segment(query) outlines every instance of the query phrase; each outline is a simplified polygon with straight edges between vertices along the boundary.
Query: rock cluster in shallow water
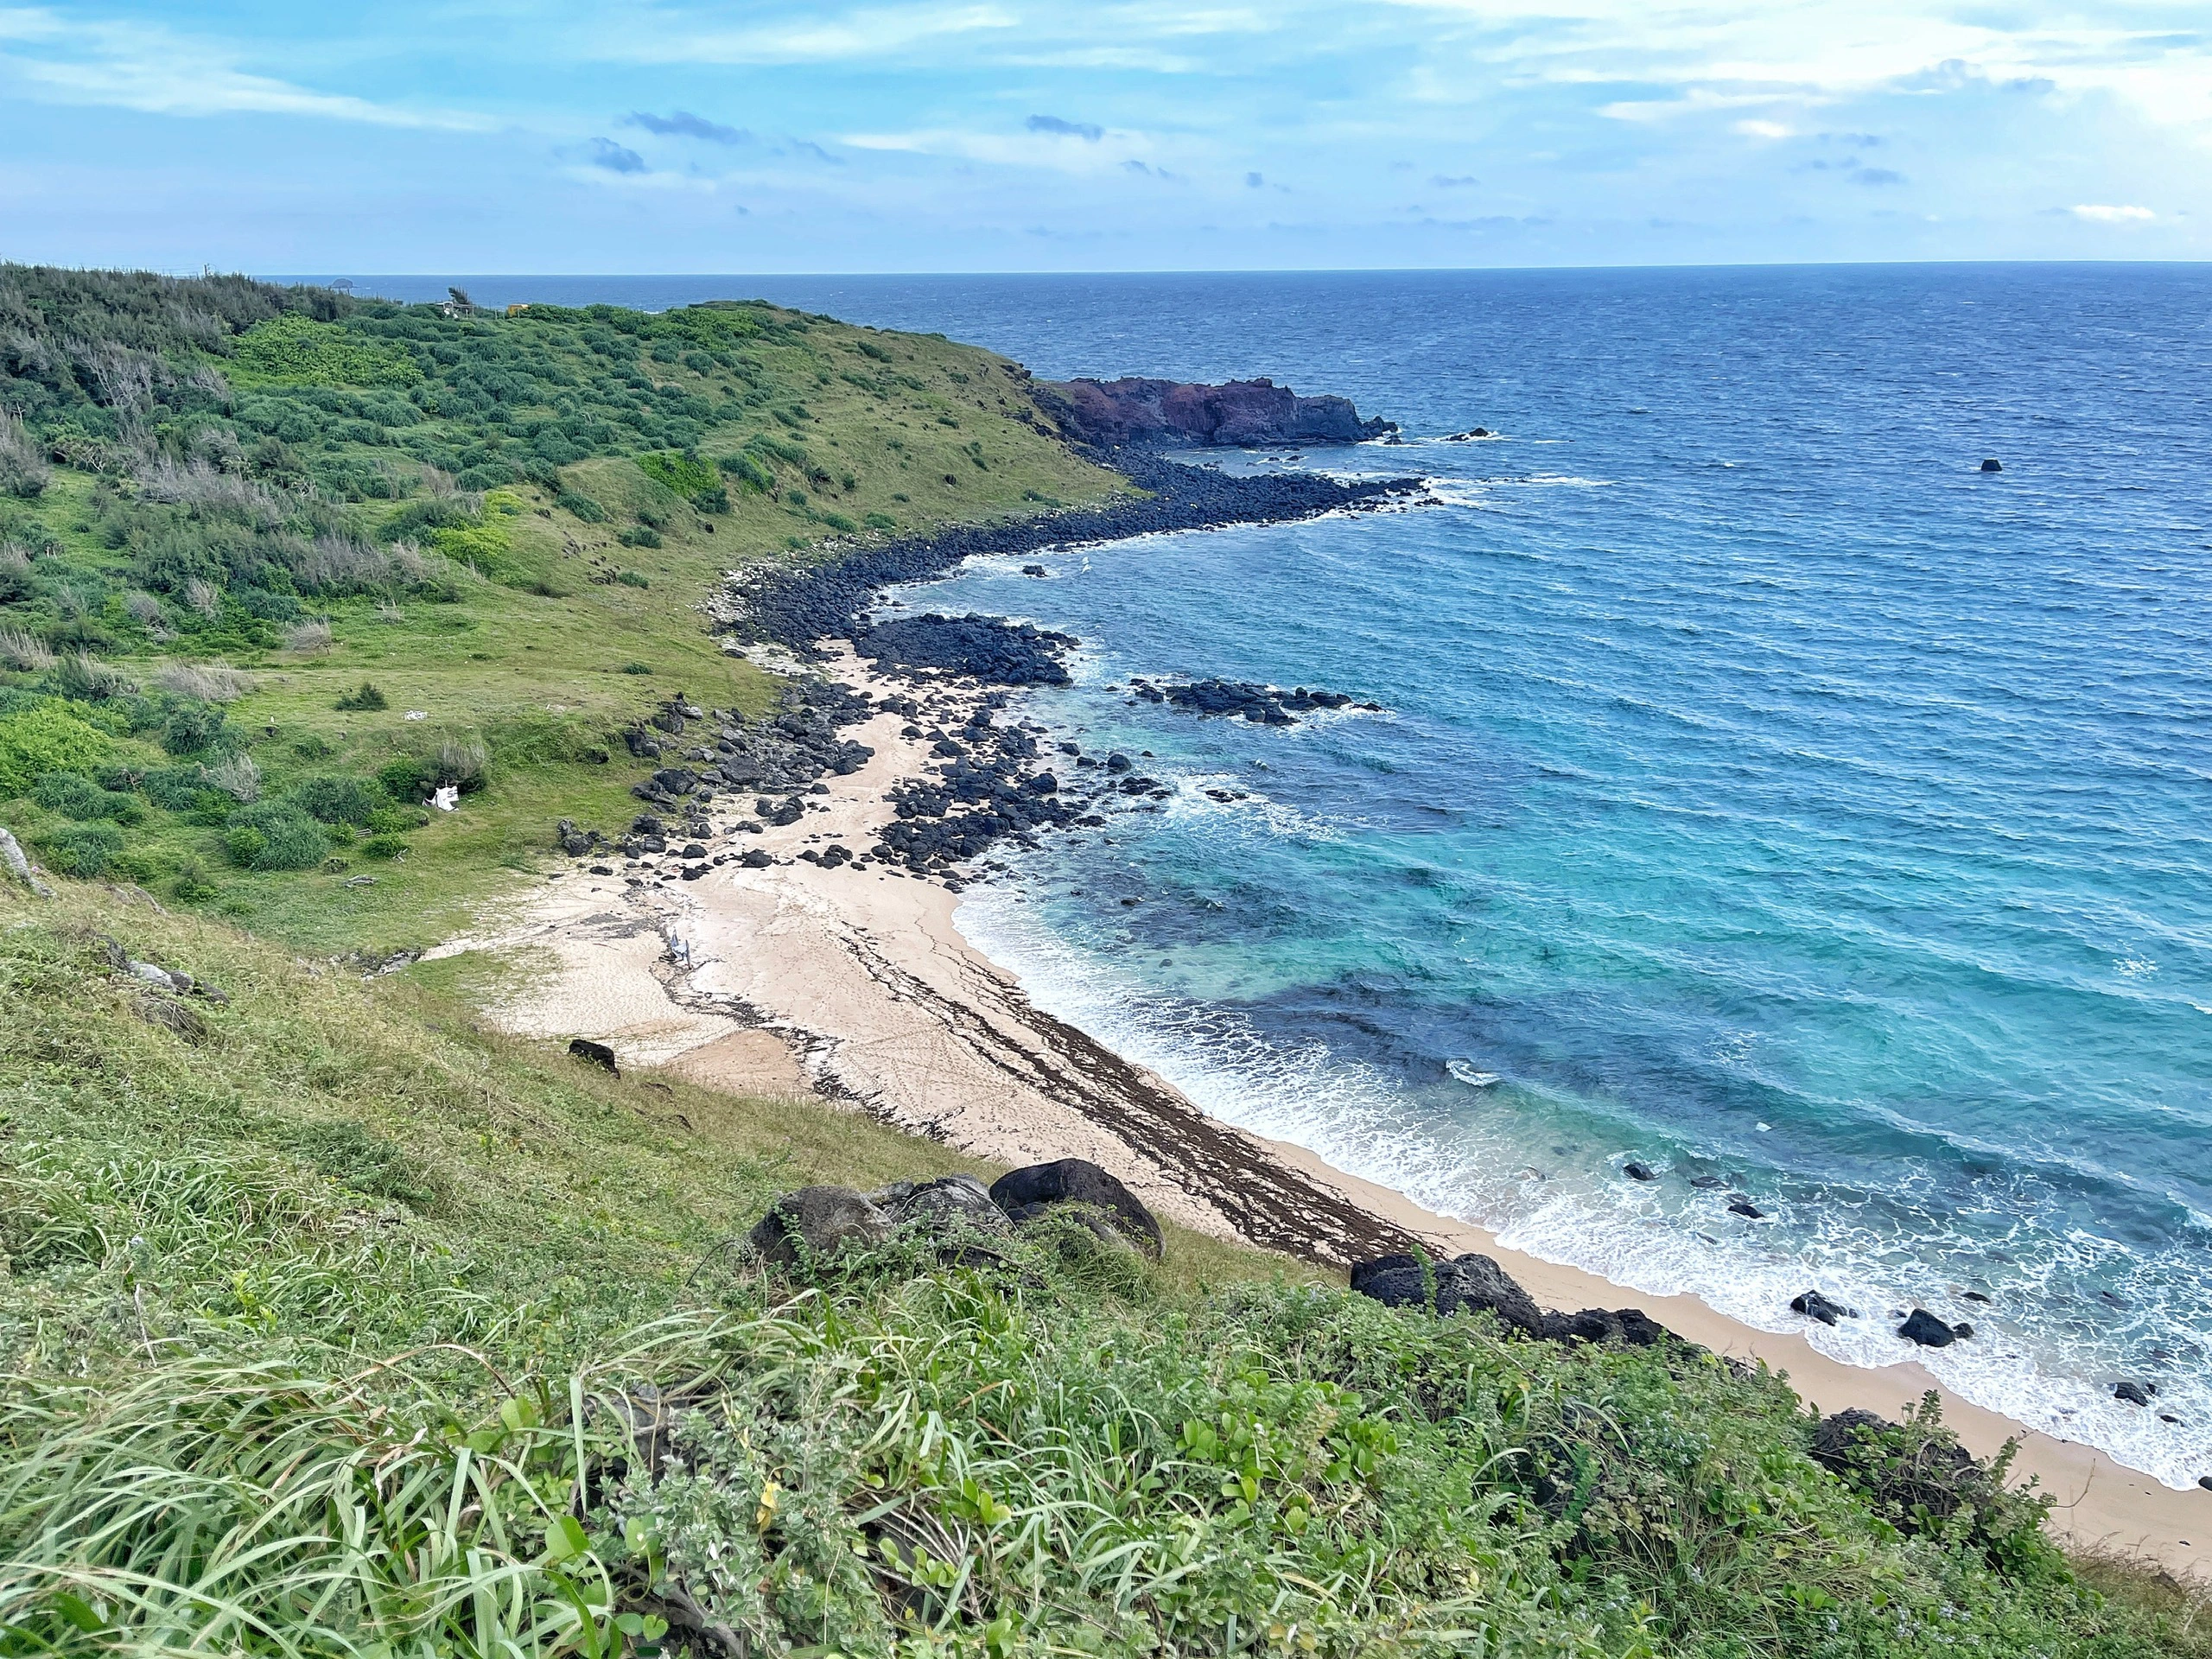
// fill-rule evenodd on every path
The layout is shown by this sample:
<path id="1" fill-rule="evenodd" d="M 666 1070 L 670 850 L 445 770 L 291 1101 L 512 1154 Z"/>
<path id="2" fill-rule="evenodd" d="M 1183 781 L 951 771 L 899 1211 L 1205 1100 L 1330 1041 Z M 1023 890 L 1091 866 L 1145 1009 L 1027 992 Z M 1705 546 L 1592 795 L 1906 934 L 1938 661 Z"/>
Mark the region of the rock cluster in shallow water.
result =
<path id="1" fill-rule="evenodd" d="M 1186 683 L 1155 683 L 1133 676 L 1130 692 L 1137 701 L 1169 705 L 1209 716 L 1239 717 L 1254 723 L 1279 726 L 1295 725 L 1297 715 L 1357 706 L 1370 711 L 1379 711 L 1381 705 L 1371 702 L 1361 703 L 1349 694 L 1299 687 L 1288 690 L 1257 683 L 1211 678 Z"/>
<path id="2" fill-rule="evenodd" d="M 853 637 L 857 652 L 881 670 L 932 669 L 992 684 L 1013 686 L 1068 684 L 1071 678 L 1062 661 L 1062 653 L 1079 642 L 1071 636 L 996 617 L 971 614 L 957 618 L 932 613 L 897 619 L 861 631 Z"/>

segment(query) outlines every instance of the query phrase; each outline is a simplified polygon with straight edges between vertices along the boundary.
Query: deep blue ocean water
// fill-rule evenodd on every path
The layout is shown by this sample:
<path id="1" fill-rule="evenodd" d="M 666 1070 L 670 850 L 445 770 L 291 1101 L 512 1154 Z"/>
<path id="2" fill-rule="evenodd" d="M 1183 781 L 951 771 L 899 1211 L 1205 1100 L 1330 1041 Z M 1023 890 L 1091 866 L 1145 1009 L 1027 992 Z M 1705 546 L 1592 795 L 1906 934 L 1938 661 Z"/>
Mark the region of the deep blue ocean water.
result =
<path id="1" fill-rule="evenodd" d="M 1047 374 L 1270 375 L 1399 420 L 1408 442 L 1224 461 L 1432 479 L 1436 506 L 1063 551 L 1043 582 L 985 561 L 905 601 L 1024 616 L 1081 637 L 1076 686 L 1030 699 L 1036 717 L 1092 747 L 1125 747 L 1177 791 L 1163 809 L 1025 855 L 963 902 L 960 925 L 1049 1007 L 1175 1080 L 1208 1108 L 1643 1292 L 1686 1291 L 1756 1326 L 1800 1329 L 1789 1297 L 1815 1286 L 1869 1316 L 1811 1334 L 1822 1350 L 1866 1363 L 1909 1357 L 1888 1313 L 1920 1304 L 1978 1332 L 1926 1362 L 1963 1395 L 2185 1485 L 2212 1467 L 2212 268 L 1986 266 L 1236 276 L 474 280 L 478 300 L 607 298 L 652 305 L 741 294 L 988 344 Z M 1128 702 L 1130 676 L 1218 676 L 1344 689 L 1386 706 L 1270 730 Z M 2111 1399 L 2118 1376 L 2158 1384 L 2155 1412 Z M 1436 442 L 1479 423 L 1493 440 Z"/>

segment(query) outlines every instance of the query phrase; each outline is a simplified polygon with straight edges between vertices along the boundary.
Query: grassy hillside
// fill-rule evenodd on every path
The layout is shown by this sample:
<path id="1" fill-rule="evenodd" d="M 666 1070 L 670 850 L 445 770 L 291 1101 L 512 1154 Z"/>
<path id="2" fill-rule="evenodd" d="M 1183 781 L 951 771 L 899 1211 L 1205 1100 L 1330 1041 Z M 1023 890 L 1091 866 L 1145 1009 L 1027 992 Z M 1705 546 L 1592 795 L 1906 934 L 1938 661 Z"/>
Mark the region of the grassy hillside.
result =
<path id="1" fill-rule="evenodd" d="M 1102 496 L 1119 480 L 1074 457 L 1045 426 L 1016 365 L 934 337 L 888 334 L 756 304 L 715 304 L 653 315 L 606 307 L 461 315 L 220 278 L 195 281 L 3 266 L 0 286 L 0 817 L 57 870 L 110 876 L 316 944 L 381 950 L 440 938 L 508 871 L 535 867 L 560 816 L 615 827 L 634 807 L 622 730 L 670 694 L 759 714 L 776 696 L 773 679 L 715 645 L 698 606 L 722 573 L 760 558 L 807 558 L 892 533 Z M 464 807 L 448 817 L 419 809 L 429 785 L 460 783 Z"/>
<path id="2" fill-rule="evenodd" d="M 1051 1230 L 956 1266 L 918 1237 L 788 1281 L 752 1267 L 734 1243 L 777 1191 L 814 1179 L 866 1184 L 952 1167 L 947 1154 L 825 1105 L 747 1103 L 654 1077 L 618 1078 L 470 1026 L 467 1008 L 397 981 L 365 984 L 206 919 L 71 884 L 54 900 L 0 902 L 0 1652 L 1025 1655 L 2190 1655 L 2210 1651 L 2185 1599 L 2139 1576 L 2106 1574 L 2107 1600 L 2040 1539 L 2041 1510 L 1956 1459 L 1939 1427 L 1907 1427 L 1854 1450 L 1841 1475 L 1814 1460 L 1814 1426 L 1783 1385 L 1691 1351 L 1569 1349 L 1370 1303 L 1286 1264 L 1171 1231 L 1164 1267 Z M 128 961 L 184 971 L 222 999 L 153 988 Z"/>

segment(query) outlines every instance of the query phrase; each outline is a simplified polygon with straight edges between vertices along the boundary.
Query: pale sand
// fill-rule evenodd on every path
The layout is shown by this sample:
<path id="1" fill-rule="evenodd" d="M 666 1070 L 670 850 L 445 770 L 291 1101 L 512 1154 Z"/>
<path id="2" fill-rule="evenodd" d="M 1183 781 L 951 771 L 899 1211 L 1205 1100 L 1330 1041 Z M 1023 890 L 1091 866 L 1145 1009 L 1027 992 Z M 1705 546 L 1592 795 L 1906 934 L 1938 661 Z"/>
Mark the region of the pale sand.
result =
<path id="1" fill-rule="evenodd" d="M 1198 1230 L 1339 1264 L 1420 1242 L 1433 1253 L 1491 1255 L 1548 1307 L 1638 1306 L 1676 1333 L 1721 1353 L 1786 1371 L 1799 1395 L 1828 1412 L 1857 1406 L 1891 1417 L 1933 1388 L 1965 1444 L 1983 1457 L 2018 1436 L 2015 1472 L 2058 1497 L 2054 1528 L 2073 1545 L 2138 1554 L 2194 1580 L 2212 1555 L 2212 1491 L 2177 1491 L 2091 1449 L 2037 1433 L 1957 1398 L 1915 1363 L 1861 1370 L 1824 1357 L 1799 1337 L 1764 1332 L 1728 1319 L 1693 1298 L 1641 1296 L 1592 1274 L 1503 1248 L 1484 1229 L 1426 1211 L 1399 1194 L 1334 1170 L 1300 1147 L 1259 1138 L 1208 1117 L 1166 1083 L 1033 1007 L 1011 977 L 969 948 L 954 926 L 955 894 L 906 874 L 794 861 L 757 871 L 725 864 L 698 881 L 628 887 L 621 877 L 560 877 L 506 922 L 434 951 L 528 947 L 557 964 L 487 1012 L 512 1030 L 547 1038 L 590 1037 L 612 1044 L 626 1065 L 656 1066 L 737 1094 L 829 1096 L 994 1162 L 1013 1166 L 1074 1155 L 1113 1169 L 1161 1214 Z M 900 738 L 901 716 L 885 715 L 855 733 L 877 753 L 793 826 L 715 838 L 716 849 L 762 847 L 781 858 L 838 841 L 857 854 L 874 845 L 892 785 L 924 769 L 925 742 Z M 849 658 L 839 674 L 858 689 L 939 700 L 922 725 L 957 725 L 976 693 L 877 680 Z M 717 827 L 751 818 L 750 797 L 718 802 Z"/>

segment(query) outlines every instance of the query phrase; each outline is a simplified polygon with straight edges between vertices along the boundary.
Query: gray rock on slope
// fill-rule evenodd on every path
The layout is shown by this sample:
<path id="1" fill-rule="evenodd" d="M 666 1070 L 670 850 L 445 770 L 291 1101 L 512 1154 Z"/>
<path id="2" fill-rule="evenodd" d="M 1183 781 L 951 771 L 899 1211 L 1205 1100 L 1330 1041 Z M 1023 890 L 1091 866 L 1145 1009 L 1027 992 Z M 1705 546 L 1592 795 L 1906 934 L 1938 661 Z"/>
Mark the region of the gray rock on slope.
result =
<path id="1" fill-rule="evenodd" d="M 924 1224 L 934 1227 L 949 1221 L 962 1223 L 980 1232 L 1003 1236 L 1013 1231 L 1013 1224 L 977 1179 L 962 1173 L 923 1182 L 899 1180 L 867 1196 L 895 1225 Z"/>
<path id="2" fill-rule="evenodd" d="M 840 1186 L 808 1186 L 782 1196 L 751 1231 L 748 1241 L 762 1260 L 775 1266 L 793 1267 L 807 1257 L 827 1257 L 851 1243 L 864 1247 L 882 1242 L 893 1230 L 893 1219 L 860 1192 Z"/>
<path id="3" fill-rule="evenodd" d="M 1543 1334 L 1544 1316 L 1529 1294 L 1491 1258 L 1476 1253 L 1430 1264 L 1425 1274 L 1420 1259 L 1408 1254 L 1391 1254 L 1353 1267 L 1350 1282 L 1354 1292 L 1395 1307 L 1429 1307 L 1429 1280 L 1433 1280 L 1433 1311 L 1440 1315 L 1460 1312 L 1489 1311 L 1505 1324 L 1534 1337 Z"/>
<path id="4" fill-rule="evenodd" d="M 1015 1224 L 1033 1220 L 1063 1205 L 1084 1206 L 1099 1212 L 1122 1236 L 1153 1261 L 1161 1258 L 1164 1240 L 1158 1223 L 1148 1210 L 1122 1182 L 1100 1166 L 1083 1160 L 1071 1158 L 1012 1171 L 992 1185 L 988 1196 Z"/>

